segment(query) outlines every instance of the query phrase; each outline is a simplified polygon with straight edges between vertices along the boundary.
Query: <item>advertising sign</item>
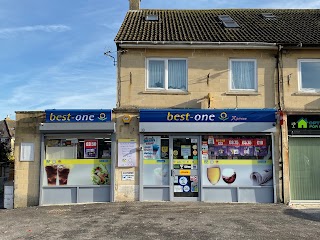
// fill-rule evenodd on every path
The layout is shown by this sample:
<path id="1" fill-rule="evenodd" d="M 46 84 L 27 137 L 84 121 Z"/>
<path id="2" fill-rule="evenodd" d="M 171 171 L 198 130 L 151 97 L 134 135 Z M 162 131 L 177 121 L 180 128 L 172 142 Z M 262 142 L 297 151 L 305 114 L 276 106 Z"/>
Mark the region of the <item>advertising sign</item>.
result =
<path id="1" fill-rule="evenodd" d="M 319 134 L 320 132 L 320 115 L 288 115 L 287 118 L 287 122 L 288 130 L 290 134 Z"/>
<path id="2" fill-rule="evenodd" d="M 119 139 L 118 142 L 118 167 L 136 167 L 137 165 L 137 158 L 136 154 L 137 150 L 137 144 L 136 139 Z"/>
<path id="3" fill-rule="evenodd" d="M 276 109 L 258 109 L 238 110 L 220 109 L 222 110 L 214 109 L 215 110 L 210 109 L 206 110 L 184 109 L 170 109 L 166 110 L 140 110 L 140 122 L 170 122 L 174 123 L 193 122 L 276 122 Z"/>
<path id="4" fill-rule="evenodd" d="M 84 143 L 84 158 L 97 158 L 98 156 L 98 140 L 85 140 Z"/>
<path id="5" fill-rule="evenodd" d="M 46 116 L 46 122 L 49 123 L 58 123 L 79 122 L 110 122 L 111 120 L 111 110 L 106 109 L 96 110 L 77 110 L 73 109 L 69 110 L 57 110 L 53 109 L 55 110 L 45 110 Z"/>
<path id="6" fill-rule="evenodd" d="M 45 159 L 44 163 L 43 186 L 83 185 L 109 185 L 111 180 L 111 159 L 63 159 L 55 160 Z"/>
<path id="7" fill-rule="evenodd" d="M 205 186 L 226 186 L 230 185 L 237 186 L 269 186 L 273 185 L 273 169 L 271 149 L 266 137 L 237 137 L 226 136 L 215 139 L 213 145 L 209 144 L 209 159 L 205 156 L 202 160 L 202 181 Z M 204 146 L 207 146 L 206 141 Z"/>
<path id="8" fill-rule="evenodd" d="M 161 144 L 161 136 L 144 136 L 143 141 L 143 161 L 144 165 L 143 170 L 143 177 L 144 185 L 169 185 L 169 162 L 168 158 L 169 148 L 167 144 Z"/>
<path id="9" fill-rule="evenodd" d="M 143 143 L 143 158 L 146 159 L 160 159 L 161 151 L 167 149 L 160 148 L 161 144 L 161 140 L 160 136 L 144 136 Z"/>

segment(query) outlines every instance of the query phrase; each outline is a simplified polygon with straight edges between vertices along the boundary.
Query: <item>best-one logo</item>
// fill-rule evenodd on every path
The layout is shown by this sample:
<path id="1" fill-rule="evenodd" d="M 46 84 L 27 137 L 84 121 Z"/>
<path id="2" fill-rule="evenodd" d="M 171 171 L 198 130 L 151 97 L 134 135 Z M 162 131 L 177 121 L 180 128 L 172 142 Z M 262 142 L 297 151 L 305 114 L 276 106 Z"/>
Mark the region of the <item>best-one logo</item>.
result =
<path id="1" fill-rule="evenodd" d="M 213 114 L 195 114 L 193 117 L 190 113 L 186 113 L 180 114 L 176 113 L 172 114 L 173 113 L 169 112 L 167 114 L 167 121 L 174 121 L 178 122 L 187 121 L 191 121 L 193 120 L 197 122 L 211 122 L 215 121 L 215 115 Z"/>
<path id="2" fill-rule="evenodd" d="M 59 114 L 55 115 L 54 113 L 50 113 L 50 114 L 49 118 L 51 122 L 55 122 L 56 121 L 61 122 L 65 122 L 73 120 L 78 121 L 93 121 L 95 120 L 95 116 L 92 114 L 85 114 L 81 115 L 79 114 L 74 116 L 73 117 L 71 113 L 65 114 Z"/>

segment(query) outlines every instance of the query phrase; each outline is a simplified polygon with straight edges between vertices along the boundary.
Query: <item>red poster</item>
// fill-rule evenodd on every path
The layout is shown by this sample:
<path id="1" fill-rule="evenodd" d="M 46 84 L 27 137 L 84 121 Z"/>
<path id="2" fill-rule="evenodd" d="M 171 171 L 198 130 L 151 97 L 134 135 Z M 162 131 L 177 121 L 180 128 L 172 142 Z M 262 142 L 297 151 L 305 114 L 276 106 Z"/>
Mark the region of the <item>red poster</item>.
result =
<path id="1" fill-rule="evenodd" d="M 217 146 L 227 146 L 227 139 L 221 138 L 215 138 L 214 141 L 214 145 Z"/>
<path id="2" fill-rule="evenodd" d="M 241 146 L 253 146 L 253 139 L 241 139 Z"/>
<path id="3" fill-rule="evenodd" d="M 84 143 L 84 158 L 98 158 L 98 140 L 85 140 Z"/>
<path id="4" fill-rule="evenodd" d="M 264 138 L 257 138 L 255 139 L 254 140 L 254 146 L 267 146 L 266 141 L 266 139 Z"/>
<path id="5" fill-rule="evenodd" d="M 240 139 L 234 139 L 230 138 L 229 140 L 228 138 L 228 146 L 240 146 Z"/>

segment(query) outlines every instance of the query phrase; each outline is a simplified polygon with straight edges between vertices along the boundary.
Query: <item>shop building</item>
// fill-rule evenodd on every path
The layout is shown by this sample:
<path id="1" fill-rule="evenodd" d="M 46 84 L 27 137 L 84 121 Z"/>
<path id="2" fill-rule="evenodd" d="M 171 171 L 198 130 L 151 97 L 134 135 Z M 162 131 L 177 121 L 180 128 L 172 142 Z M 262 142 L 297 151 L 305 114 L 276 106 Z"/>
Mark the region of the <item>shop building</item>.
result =
<path id="1" fill-rule="evenodd" d="M 283 182 L 284 202 L 291 204 L 305 204 L 310 203 L 319 205 L 320 197 L 319 187 L 320 181 L 318 177 L 320 172 L 319 157 L 319 143 L 320 100 L 320 87 L 319 83 L 320 65 L 320 37 L 312 34 L 313 41 L 318 43 L 312 44 L 312 41 L 304 43 L 299 49 L 291 46 L 284 46 L 282 50 L 282 56 L 281 61 L 282 69 L 281 73 L 282 77 L 282 83 L 280 91 L 280 95 L 282 114 L 282 123 L 281 127 L 282 141 L 283 177 Z"/>
<path id="2" fill-rule="evenodd" d="M 112 115 L 111 110 L 47 110 L 44 112 L 17 112 L 16 168 L 15 175 L 15 207 L 19 207 L 37 205 L 60 204 L 97 202 L 106 202 L 114 200 L 113 184 L 115 153 L 115 124 L 112 120 Z"/>
<path id="3" fill-rule="evenodd" d="M 268 36 L 260 32 L 270 20 L 263 16 L 264 10 L 155 10 L 133 9 L 129 10 L 115 39 L 118 50 L 117 108 L 113 109 L 121 119 L 135 110 L 134 116 L 138 116 L 138 125 L 117 121 L 117 129 L 130 126 L 133 130 L 126 138 L 136 139 L 140 147 L 139 166 L 133 170 L 140 180 L 137 184 L 139 195 L 134 199 L 144 201 L 152 200 L 177 201 L 191 200 L 219 202 L 282 202 L 282 175 L 279 157 L 279 126 L 275 118 L 278 100 L 277 87 L 278 80 L 277 69 L 277 56 L 279 49 L 277 42 L 282 41 L 276 33 Z M 273 118 L 265 121 L 267 126 L 261 127 L 259 120 L 253 119 L 248 122 L 237 114 L 254 111 L 262 116 L 269 111 Z M 214 151 L 218 144 L 223 144 L 220 151 L 233 148 L 234 152 L 246 148 L 250 156 L 217 155 Z M 208 111 L 207 122 L 187 122 L 189 111 L 196 115 Z M 166 159 L 154 159 L 148 141 L 155 141 L 161 158 L 162 150 L 166 150 Z M 208 179 L 207 171 L 220 171 L 219 182 L 212 184 Z M 251 179 L 257 179 L 255 172 L 264 175 L 270 181 L 258 184 Z M 237 176 L 233 183 L 226 183 L 221 176 L 232 175 L 233 169 Z M 266 156 L 257 156 L 253 149 L 259 149 L 258 142 L 263 144 Z M 234 28 L 224 23 L 223 14 L 232 20 Z M 153 177 L 154 171 L 164 177 L 157 182 Z M 275 9 L 275 14 L 286 16 L 287 12 Z M 276 25 L 268 25 L 268 31 L 275 32 Z M 248 35 L 247 29 L 254 29 L 253 37 Z M 238 159 L 238 165 L 232 165 L 230 159 Z M 234 115 L 238 122 L 231 122 Z M 179 181 L 180 177 L 182 182 L 187 184 L 182 186 Z M 256 24 L 249 22 L 247 16 Z M 145 119 L 148 112 L 150 119 Z M 246 176 L 243 180 L 240 173 Z M 165 23 L 166 31 L 162 31 Z M 158 143 L 164 144 L 162 148 Z"/>
<path id="4" fill-rule="evenodd" d="M 277 201 L 276 184 L 274 162 L 274 151 L 275 147 L 274 136 L 276 132 L 276 111 L 272 109 L 243 109 L 239 110 L 221 109 L 210 110 L 206 109 L 180 109 L 150 110 L 142 109 L 140 113 L 139 129 L 140 133 L 141 154 L 140 170 L 141 174 L 140 191 L 140 201 L 152 200 L 161 201 L 198 201 L 221 202 L 249 202 L 272 203 Z"/>

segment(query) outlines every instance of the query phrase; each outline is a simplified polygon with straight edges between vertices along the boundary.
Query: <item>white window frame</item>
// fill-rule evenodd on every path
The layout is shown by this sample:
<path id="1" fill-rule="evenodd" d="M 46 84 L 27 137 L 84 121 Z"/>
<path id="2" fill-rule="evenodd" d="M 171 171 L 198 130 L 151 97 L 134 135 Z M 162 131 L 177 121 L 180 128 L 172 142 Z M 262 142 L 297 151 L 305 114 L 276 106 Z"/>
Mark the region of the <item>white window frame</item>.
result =
<path id="1" fill-rule="evenodd" d="M 170 91 L 187 92 L 188 90 L 188 59 L 184 58 L 146 58 L 146 67 L 147 65 L 146 72 L 146 85 L 145 87 L 146 91 Z M 177 89 L 169 89 L 168 86 L 168 61 L 171 60 L 184 60 L 186 63 L 186 88 L 185 90 Z M 165 81 L 164 88 L 151 88 L 147 87 L 149 86 L 149 61 L 151 60 L 164 61 L 165 65 Z"/>
<path id="2" fill-rule="evenodd" d="M 298 90 L 300 92 L 318 93 L 320 92 L 320 88 L 302 88 L 302 81 L 301 64 L 303 62 L 320 62 L 320 59 L 298 59 Z"/>
<path id="3" fill-rule="evenodd" d="M 258 81 L 257 70 L 257 60 L 255 59 L 249 58 L 251 59 L 240 59 L 233 58 L 229 59 L 229 91 L 234 92 L 257 92 Z M 232 62 L 234 61 L 241 62 L 246 61 L 250 61 L 254 63 L 254 89 L 233 89 L 232 86 Z"/>

